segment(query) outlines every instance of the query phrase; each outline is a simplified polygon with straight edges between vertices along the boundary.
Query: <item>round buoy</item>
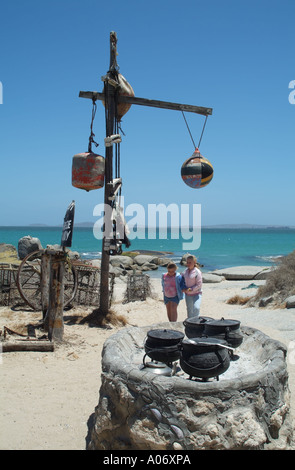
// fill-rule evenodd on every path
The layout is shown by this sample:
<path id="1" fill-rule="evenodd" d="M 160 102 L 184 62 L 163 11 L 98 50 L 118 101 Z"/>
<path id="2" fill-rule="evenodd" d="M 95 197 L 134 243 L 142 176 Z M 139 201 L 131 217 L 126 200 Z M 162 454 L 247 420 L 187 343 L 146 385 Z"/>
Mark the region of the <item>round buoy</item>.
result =
<path id="1" fill-rule="evenodd" d="M 209 160 L 203 157 L 200 153 L 199 149 L 197 147 L 192 156 L 184 162 L 181 168 L 181 176 L 183 180 L 189 187 L 194 188 L 201 188 L 209 184 L 213 177 L 213 167 Z"/>

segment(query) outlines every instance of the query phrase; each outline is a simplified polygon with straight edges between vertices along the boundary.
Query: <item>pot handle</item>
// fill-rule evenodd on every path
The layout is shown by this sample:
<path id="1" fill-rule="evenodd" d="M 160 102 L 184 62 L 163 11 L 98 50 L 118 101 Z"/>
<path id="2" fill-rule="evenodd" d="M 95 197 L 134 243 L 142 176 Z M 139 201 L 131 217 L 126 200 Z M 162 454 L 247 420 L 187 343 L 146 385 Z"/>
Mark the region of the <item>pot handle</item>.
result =
<path id="1" fill-rule="evenodd" d="M 206 368 L 206 371 L 212 371 L 217 370 L 220 366 L 220 364 L 218 364 L 210 368 Z M 192 367 L 191 364 L 188 363 L 182 358 L 183 363 L 188 366 L 191 367 Z M 222 364 L 226 361 L 221 358 L 220 359 L 222 365 L 224 365 Z"/>
<path id="2" fill-rule="evenodd" d="M 220 343 L 210 343 L 200 342 L 196 343 L 196 342 L 190 339 L 186 341 L 190 342 L 190 344 L 201 345 L 210 345 L 215 346 L 215 345 L 223 348 L 228 350 L 232 352 L 234 352 L 234 349 L 226 345 L 224 345 Z"/>

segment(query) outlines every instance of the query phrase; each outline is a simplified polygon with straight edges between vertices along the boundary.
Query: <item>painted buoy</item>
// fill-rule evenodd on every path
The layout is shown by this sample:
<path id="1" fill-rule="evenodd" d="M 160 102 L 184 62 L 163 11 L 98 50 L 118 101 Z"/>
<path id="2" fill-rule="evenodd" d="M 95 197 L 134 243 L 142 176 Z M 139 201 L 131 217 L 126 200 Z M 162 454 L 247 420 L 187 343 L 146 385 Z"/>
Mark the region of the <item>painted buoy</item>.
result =
<path id="1" fill-rule="evenodd" d="M 201 188 L 209 184 L 213 177 L 213 167 L 209 160 L 203 157 L 200 153 L 199 149 L 197 147 L 192 156 L 184 162 L 181 168 L 181 176 L 183 180 L 189 187 L 194 188 Z"/>
<path id="2" fill-rule="evenodd" d="M 88 191 L 101 188 L 104 186 L 105 160 L 103 156 L 90 152 L 91 153 L 87 152 L 74 155 L 72 163 L 72 184 L 74 187 Z"/>

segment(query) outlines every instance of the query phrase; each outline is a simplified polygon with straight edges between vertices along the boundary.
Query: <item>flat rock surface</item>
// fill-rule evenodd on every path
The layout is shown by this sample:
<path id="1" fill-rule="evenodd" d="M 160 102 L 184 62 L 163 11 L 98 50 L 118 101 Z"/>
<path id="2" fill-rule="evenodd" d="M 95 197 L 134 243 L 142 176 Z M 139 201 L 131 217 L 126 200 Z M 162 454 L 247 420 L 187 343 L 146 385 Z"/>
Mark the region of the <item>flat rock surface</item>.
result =
<path id="1" fill-rule="evenodd" d="M 211 272 L 211 274 L 220 275 L 225 277 L 225 279 L 230 280 L 232 279 L 237 280 L 249 280 L 254 279 L 259 275 L 264 272 L 269 272 L 269 268 L 268 268 L 264 266 L 238 266 L 236 267 L 232 267 L 216 270 Z"/>

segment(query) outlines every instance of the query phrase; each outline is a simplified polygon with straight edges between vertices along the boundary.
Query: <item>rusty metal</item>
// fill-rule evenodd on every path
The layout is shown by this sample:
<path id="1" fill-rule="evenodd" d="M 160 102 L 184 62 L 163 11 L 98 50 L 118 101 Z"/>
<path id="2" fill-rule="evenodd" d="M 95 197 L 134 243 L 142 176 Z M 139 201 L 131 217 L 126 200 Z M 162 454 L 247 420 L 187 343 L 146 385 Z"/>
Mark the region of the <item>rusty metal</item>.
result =
<path id="1" fill-rule="evenodd" d="M 42 278 L 41 271 L 41 257 L 45 250 L 39 250 L 29 254 L 20 264 L 17 274 L 16 284 L 22 299 L 34 310 L 42 310 L 41 287 Z M 73 265 L 71 264 L 70 269 L 65 269 L 64 278 L 64 307 L 68 306 L 74 299 L 77 289 L 77 278 L 76 271 Z"/>
<path id="2" fill-rule="evenodd" d="M 87 152 L 74 155 L 72 163 L 72 184 L 74 187 L 88 191 L 101 188 L 104 186 L 105 160 L 101 155 L 96 154 L 92 152 Z"/>

